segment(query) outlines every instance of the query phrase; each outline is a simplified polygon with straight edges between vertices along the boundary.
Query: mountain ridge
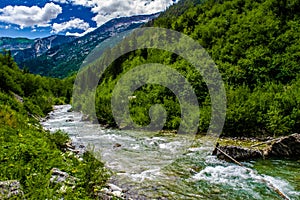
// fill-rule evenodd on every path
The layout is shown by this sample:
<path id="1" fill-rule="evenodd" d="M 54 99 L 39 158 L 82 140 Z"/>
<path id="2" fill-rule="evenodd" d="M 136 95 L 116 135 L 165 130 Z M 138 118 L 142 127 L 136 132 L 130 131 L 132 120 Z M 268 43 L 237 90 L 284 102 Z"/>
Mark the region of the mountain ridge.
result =
<path id="1" fill-rule="evenodd" d="M 1 37 L 0 40 L 0 49 L 3 49 L 10 50 L 12 55 L 13 56 L 15 61 L 19 63 L 25 61 L 29 59 L 33 59 L 41 55 L 50 49 L 56 46 L 73 41 L 77 37 L 71 36 L 56 35 L 52 35 L 47 37 L 43 38 L 30 39 L 21 37 L 14 38 L 8 37 Z"/>
<path id="2" fill-rule="evenodd" d="M 155 14 L 145 15 L 139 15 L 128 17 L 122 17 L 113 19 L 109 21 L 95 30 L 81 37 L 76 38 L 72 41 L 61 45 L 55 46 L 35 58 L 27 60 L 23 62 L 19 62 L 20 68 L 28 68 L 30 72 L 41 75 L 62 78 L 66 77 L 71 74 L 76 72 L 78 70 L 84 59 L 97 45 L 106 39 L 116 34 L 120 33 L 137 28 L 149 21 L 157 17 L 160 14 L 156 13 Z"/>

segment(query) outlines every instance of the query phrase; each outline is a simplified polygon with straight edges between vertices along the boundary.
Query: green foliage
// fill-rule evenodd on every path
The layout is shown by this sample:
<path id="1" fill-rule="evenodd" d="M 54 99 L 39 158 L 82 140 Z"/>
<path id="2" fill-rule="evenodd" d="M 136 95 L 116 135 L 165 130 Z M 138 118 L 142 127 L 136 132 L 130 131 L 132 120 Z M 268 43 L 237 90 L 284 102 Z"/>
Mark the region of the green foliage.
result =
<path id="1" fill-rule="evenodd" d="M 32 114 L 43 116 L 52 110 L 52 106 L 55 102 L 61 104 L 70 102 L 70 95 L 72 87 L 73 79 L 69 78 L 64 80 L 42 77 L 38 75 L 29 74 L 19 69 L 11 57 L 10 53 L 5 52 L 5 54 L 0 54 L 0 91 L 7 93 L 11 92 L 23 97 L 24 101 L 25 109 Z"/>
<path id="2" fill-rule="evenodd" d="M 24 193 L 24 199 L 95 199 L 93 190 L 96 186 L 101 189 L 109 178 L 110 174 L 104 167 L 103 163 L 95 158 L 93 153 L 86 152 L 83 156 L 83 160 L 79 160 L 78 156 L 73 153 L 66 151 L 66 142 L 70 140 L 67 134 L 59 131 L 52 134 L 41 129 L 35 116 L 43 116 L 52 110 L 53 103 L 62 103 L 70 101 L 70 92 L 73 78 L 69 78 L 64 80 L 52 79 L 34 75 L 19 70 L 9 54 L 0 55 L 0 75 L 1 73 L 0 97 L 0 180 L 18 180 L 21 184 L 22 190 Z M 50 180 L 53 168 L 58 168 L 63 171 L 76 178 L 75 185 L 65 184 L 64 191 L 61 190 L 63 185 L 51 183 Z"/>
<path id="3" fill-rule="evenodd" d="M 300 6 L 300 1 L 277 1 L 273 0 L 261 1 L 240 0 L 226 1 L 207 0 L 202 2 L 190 1 L 184 2 L 195 6 L 181 7 L 177 5 L 173 6 L 165 13 L 148 25 L 170 28 L 191 36 L 203 46 L 216 63 L 221 73 L 227 89 L 228 104 L 226 121 L 223 134 L 233 136 L 284 135 L 289 134 L 299 129 L 299 101 L 300 95 L 298 91 L 300 66 L 299 64 L 300 40 L 299 36 L 300 20 L 299 10 Z M 110 106 L 111 94 L 117 82 L 131 69 L 137 66 L 148 63 L 158 63 L 167 64 L 181 73 L 192 85 L 197 95 L 200 106 L 199 132 L 205 132 L 209 126 L 211 114 L 211 107 L 206 85 L 200 74 L 181 58 L 171 53 L 152 49 L 142 49 L 124 55 L 112 64 L 101 79 L 97 92 L 96 103 L 97 116 L 100 122 L 115 125 Z M 145 125 L 150 123 L 149 112 L 150 107 L 155 104 L 162 104 L 169 114 L 164 129 L 177 129 L 181 122 L 180 109 L 182 105 L 179 105 L 173 93 L 160 86 L 146 86 L 141 88 L 134 93 L 137 98 L 130 102 L 130 111 L 132 119 L 138 124 Z M 111 54 L 119 50 L 110 50 Z"/>
<path id="4" fill-rule="evenodd" d="M 48 136 L 51 141 L 55 144 L 58 149 L 63 150 L 66 148 L 66 144 L 69 140 L 69 138 L 68 134 L 61 131 L 58 131 L 52 134 L 48 134 L 50 135 Z"/>
<path id="5" fill-rule="evenodd" d="M 75 154 L 69 153 L 62 153 L 59 148 L 67 138 L 65 134 L 58 132 L 53 135 L 34 129 L 36 128 L 19 129 L 14 129 L 8 126 L 1 126 L 0 131 L 0 151 L 1 149 L 0 160 L 1 163 L 0 168 L 0 180 L 20 180 L 25 199 L 47 199 L 45 198 L 57 199 L 61 198 L 68 199 L 94 199 L 93 192 L 93 187 L 103 187 L 109 177 L 109 173 L 104 167 L 103 163 L 98 160 L 90 153 L 85 153 L 83 157 L 83 161 L 79 161 Z M 54 184 L 50 182 L 51 174 L 51 169 L 58 168 L 77 178 L 77 180 L 74 188 L 70 185 L 66 185 L 66 192 L 60 192 L 61 184 Z"/>

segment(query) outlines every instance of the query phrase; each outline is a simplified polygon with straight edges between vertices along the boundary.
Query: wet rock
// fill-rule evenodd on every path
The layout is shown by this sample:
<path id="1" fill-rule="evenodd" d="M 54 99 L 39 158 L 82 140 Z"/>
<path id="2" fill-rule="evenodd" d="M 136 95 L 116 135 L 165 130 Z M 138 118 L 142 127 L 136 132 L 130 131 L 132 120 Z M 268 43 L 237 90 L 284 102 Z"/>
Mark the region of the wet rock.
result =
<path id="1" fill-rule="evenodd" d="M 121 191 L 113 191 L 112 194 L 114 196 L 120 198 L 124 195 L 123 194 Z"/>
<path id="2" fill-rule="evenodd" d="M 272 146 L 268 148 L 268 152 L 266 153 L 268 157 L 275 157 L 286 158 L 299 159 L 300 157 L 300 134 L 296 133 L 289 136 L 283 137 L 271 145 Z"/>
<path id="3" fill-rule="evenodd" d="M 67 119 L 66 122 L 74 122 L 74 119 Z"/>
<path id="4" fill-rule="evenodd" d="M 242 161 L 254 159 L 263 158 L 263 155 L 261 151 L 245 148 L 234 146 L 217 146 L 218 148 L 233 158 L 238 161 Z M 227 156 L 222 153 L 216 148 L 213 152 L 213 155 L 215 155 L 220 159 L 228 161 L 230 161 Z"/>
<path id="5" fill-rule="evenodd" d="M 96 195 L 102 199 L 107 200 L 111 200 L 116 198 L 117 197 L 119 199 L 130 199 L 125 197 L 127 196 L 123 193 L 123 192 L 122 188 L 114 184 L 110 183 L 106 185 L 108 186 L 106 187 L 101 189 Z"/>
<path id="6" fill-rule="evenodd" d="M 110 184 L 107 184 L 112 191 L 118 191 L 122 192 L 122 189 L 119 187 L 113 184 L 109 183 Z"/>
<path id="7" fill-rule="evenodd" d="M 21 186 L 19 182 L 19 181 L 14 180 L 10 180 L 8 181 L 1 181 L 0 184 L 0 199 L 5 199 L 21 197 L 24 195 L 22 189 L 21 191 Z"/>
<path id="8" fill-rule="evenodd" d="M 113 148 L 117 148 L 123 146 L 121 144 L 117 143 L 113 145 Z"/>

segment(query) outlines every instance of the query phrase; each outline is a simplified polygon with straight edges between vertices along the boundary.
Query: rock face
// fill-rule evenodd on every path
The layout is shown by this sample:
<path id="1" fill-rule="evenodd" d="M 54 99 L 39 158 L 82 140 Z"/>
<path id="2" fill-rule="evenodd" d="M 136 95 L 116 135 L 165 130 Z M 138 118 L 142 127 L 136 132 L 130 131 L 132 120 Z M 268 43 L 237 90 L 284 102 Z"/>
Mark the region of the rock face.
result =
<path id="1" fill-rule="evenodd" d="M 263 153 L 257 150 L 253 150 L 251 149 L 234 146 L 219 146 L 218 148 L 224 152 L 229 155 L 233 158 L 238 161 L 242 161 L 252 159 L 263 158 Z M 227 161 L 231 160 L 217 149 L 215 149 L 213 153 L 213 155 L 215 155 L 220 159 L 227 160 Z"/>
<path id="2" fill-rule="evenodd" d="M 9 180 L 11 181 L 4 181 L 0 182 L 0 199 L 7 199 L 11 198 L 22 197 L 24 195 L 22 189 L 21 191 L 21 186 L 19 182 L 20 181 L 13 180 Z"/>
<path id="3" fill-rule="evenodd" d="M 279 139 L 278 141 L 271 145 L 271 146 L 268 150 L 267 156 L 269 157 L 273 157 L 288 158 L 296 159 L 300 158 L 300 134 L 296 133 L 295 134 Z"/>

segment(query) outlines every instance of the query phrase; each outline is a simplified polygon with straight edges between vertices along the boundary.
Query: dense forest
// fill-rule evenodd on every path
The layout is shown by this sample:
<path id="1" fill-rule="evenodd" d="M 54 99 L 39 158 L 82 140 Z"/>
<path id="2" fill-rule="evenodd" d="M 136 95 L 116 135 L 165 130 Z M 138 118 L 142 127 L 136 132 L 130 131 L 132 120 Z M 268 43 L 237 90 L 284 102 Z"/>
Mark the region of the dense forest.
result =
<path id="1" fill-rule="evenodd" d="M 278 1 L 274 0 L 260 1 L 241 0 L 223 1 L 208 0 L 188 9 L 170 21 L 166 14 L 153 21 L 150 25 L 172 29 L 188 35 L 199 42 L 209 54 L 217 65 L 221 74 L 226 87 L 227 101 L 226 121 L 223 131 L 223 136 L 276 136 L 290 134 L 300 129 L 300 93 L 299 89 L 300 81 L 299 75 L 300 43 L 299 31 L 300 27 L 300 1 Z M 204 133 L 208 128 L 210 121 L 211 107 L 207 87 L 200 74 L 196 72 L 190 64 L 177 55 L 164 51 L 152 49 L 140 49 L 122 56 L 114 62 L 101 78 L 96 97 L 96 105 L 97 117 L 100 122 L 115 126 L 116 122 L 112 116 L 111 101 L 112 92 L 117 82 L 130 70 L 136 66 L 148 63 L 161 63 L 171 66 L 185 76 L 195 90 L 200 106 L 199 133 Z M 162 104 L 166 110 L 168 115 L 164 128 L 170 130 L 177 130 L 180 124 L 181 118 L 180 106 L 175 95 L 164 87 L 150 84 L 140 88 L 133 94 L 137 98 L 131 101 L 130 110 L 131 116 L 136 123 L 144 126 L 150 123 L 149 108 L 155 104 Z M 169 13 L 179 13 L 183 12 L 175 7 L 170 9 Z M 94 72 L 90 72 L 91 77 Z"/>
<path id="2" fill-rule="evenodd" d="M 72 83 L 72 79 L 67 79 L 63 80 L 51 78 L 42 77 L 38 75 L 29 74 L 26 70 L 20 70 L 12 58 L 9 52 L 0 55 L 0 153 L 0 181 L 13 180 L 19 180 L 24 195 L 19 199 L 45 199 L 49 198 L 80 199 L 93 199 L 94 186 L 102 187 L 110 175 L 104 167 L 103 163 L 99 161 L 90 153 L 86 152 L 83 156 L 83 160 L 80 162 L 76 155 L 65 151 L 66 148 L 65 143 L 69 141 L 68 134 L 59 131 L 50 135 L 50 132 L 44 131 L 39 122 L 40 117 L 44 116 L 53 109 L 53 104 L 64 104 L 70 102 Z M 66 172 L 78 179 L 76 186 L 72 185 L 64 186 L 64 193 L 61 189 L 62 185 L 51 183 L 50 180 L 53 168 L 57 168 Z M 0 198 L 3 199 L 2 192 Z"/>

